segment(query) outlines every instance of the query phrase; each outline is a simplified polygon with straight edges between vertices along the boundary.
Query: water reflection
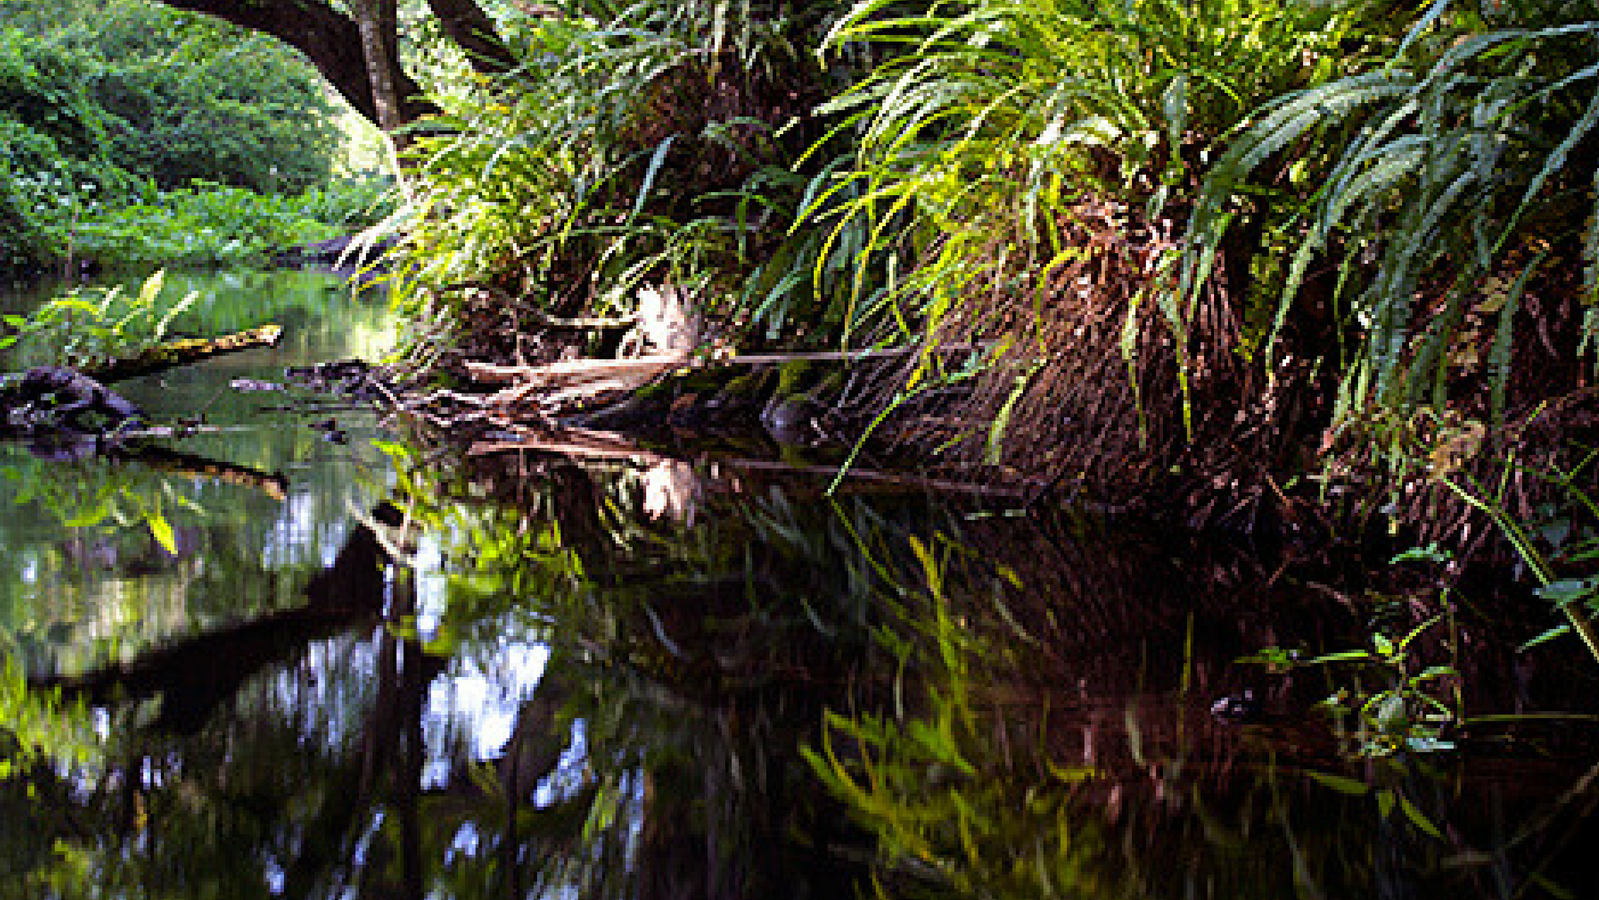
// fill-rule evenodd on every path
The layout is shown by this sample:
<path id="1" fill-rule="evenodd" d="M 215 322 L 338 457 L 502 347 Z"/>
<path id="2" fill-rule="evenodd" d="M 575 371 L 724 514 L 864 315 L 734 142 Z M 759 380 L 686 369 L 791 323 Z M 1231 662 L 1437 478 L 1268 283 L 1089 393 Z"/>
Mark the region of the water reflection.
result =
<path id="1" fill-rule="evenodd" d="M 153 441 L 74 461 L 53 459 L 12 442 L 0 443 L 0 596 L 0 627 L 20 642 L 29 668 L 79 668 L 139 649 L 174 633 L 293 603 L 296 587 L 287 573 L 328 564 L 349 529 L 350 509 L 368 508 L 386 488 L 388 465 L 370 441 L 381 433 L 371 412 L 341 406 L 337 411 L 356 438 L 346 445 L 332 446 L 307 424 L 330 401 L 324 397 L 242 394 L 227 387 L 236 376 L 283 381 L 284 366 L 380 352 L 377 335 L 391 333 L 391 318 L 381 302 L 352 298 L 337 279 L 299 272 L 170 276 L 168 293 L 196 292 L 199 299 L 176 325 L 179 332 L 210 334 L 275 321 L 292 323 L 282 344 L 122 383 L 117 388 L 161 422 L 196 421 L 199 431 L 176 441 Z M 6 358 L 8 369 L 42 361 Z"/>
<path id="2" fill-rule="evenodd" d="M 411 448 L 371 423 L 346 447 L 322 442 L 292 410 L 258 408 L 247 399 L 205 456 L 285 478 L 279 494 L 247 477 L 199 477 L 143 459 L 63 465 L 10 456 L 26 501 L 4 522 L 5 725 L 0 730 L 0 871 L 21 896 L 425 897 L 1341 897 L 1518 896 L 1578 889 L 1568 851 L 1587 837 L 1595 792 L 1586 743 L 1548 744 L 1543 759 L 1499 761 L 1484 753 L 1351 766 L 1304 709 L 1326 689 L 1303 673 L 1272 679 L 1232 661 L 1265 645 L 1339 647 L 1364 623 L 1230 547 L 1055 515 L 1014 516 L 923 495 L 855 489 L 825 497 L 825 479 L 614 450 L 586 462 L 510 448 L 461 460 Z M 80 524 L 95 497 L 112 504 L 167 503 L 179 551 L 168 554 L 139 522 Z M 1213 700 L 1255 688 L 1263 715 L 1246 723 L 1212 716 Z M 263 379 L 285 360 L 227 363 Z M 191 398 L 240 373 L 199 373 Z"/>

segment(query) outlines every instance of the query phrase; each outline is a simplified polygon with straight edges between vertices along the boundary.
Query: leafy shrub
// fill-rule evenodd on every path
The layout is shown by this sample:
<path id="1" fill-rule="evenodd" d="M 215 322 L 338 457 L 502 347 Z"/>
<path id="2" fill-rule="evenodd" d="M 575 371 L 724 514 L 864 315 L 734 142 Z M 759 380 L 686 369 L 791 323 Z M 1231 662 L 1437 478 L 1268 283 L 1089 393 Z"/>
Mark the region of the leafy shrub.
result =
<path id="1" fill-rule="evenodd" d="M 118 208 L 78 225 L 75 232 L 80 253 L 117 268 L 157 265 L 196 267 L 259 264 L 282 248 L 329 239 L 358 224 L 355 203 L 342 204 L 336 191 L 317 190 L 295 197 L 257 193 L 246 189 L 198 182 L 190 187 L 161 193 L 148 203 L 138 203 Z M 330 222 L 321 216 L 339 217 Z"/>
<path id="2" fill-rule="evenodd" d="M 98 155 L 107 148 L 107 135 L 102 111 L 93 105 L 81 87 L 88 71 L 83 61 L 60 49 L 31 38 L 16 29 L 0 29 L 0 118 L 8 119 L 48 137 L 60 147 L 71 148 L 82 156 Z"/>
<path id="3" fill-rule="evenodd" d="M 271 192 L 295 193 L 327 180 L 337 136 L 329 120 L 332 112 L 321 79 L 298 54 L 263 34 L 242 31 L 211 18 L 151 3 L 116 0 L 87 6 L 73 5 L 49 18 L 34 41 L 71 60 L 80 72 L 74 86 L 99 112 L 115 160 L 165 189 L 183 187 L 196 178 Z M 29 0 L 17 5 L 36 8 L 47 5 Z"/>
<path id="4" fill-rule="evenodd" d="M 1593 300 L 1599 293 L 1599 210 L 1593 199 L 1593 173 L 1599 157 L 1599 7 L 1591 3 L 1547 2 L 1483 5 L 1437 0 L 1410 31 L 1401 52 L 1386 66 L 1276 98 L 1256 111 L 1251 126 L 1236 137 L 1210 174 L 1194 222 L 1195 241 L 1186 261 L 1189 292 L 1202 289 L 1216 245 L 1226 237 L 1241 195 L 1256 195 L 1284 169 L 1299 168 L 1316 188 L 1309 204 L 1295 206 L 1304 228 L 1279 252 L 1291 261 L 1277 285 L 1274 336 L 1289 320 L 1313 264 L 1338 273 L 1342 326 L 1355 334 L 1355 350 L 1346 355 L 1340 412 L 1348 416 L 1379 408 L 1402 417 L 1418 405 L 1448 406 L 1453 370 L 1489 368 L 1489 391 L 1468 380 L 1472 392 L 1490 398 L 1492 418 L 1503 419 L 1511 367 L 1513 321 L 1531 274 L 1563 262 L 1586 271 L 1580 287 L 1588 305 L 1582 340 L 1589 343 L 1599 331 Z"/>
<path id="5" fill-rule="evenodd" d="M 1242 300 L 1223 285 L 1185 306 L 1167 288 L 1191 203 L 1220 142 L 1270 97 L 1354 70 L 1389 38 L 1383 27 L 1368 30 L 1364 3 L 1325 4 L 1283 0 L 982 0 L 972 3 L 933 3 L 917 11 L 876 0 L 864 0 L 832 30 L 827 48 L 840 54 L 867 43 L 887 56 L 872 73 L 824 107 L 851 127 L 857 150 L 832 180 L 813 189 L 806 225 L 831 233 L 824 261 L 843 253 L 859 276 L 847 297 L 847 329 L 856 339 L 919 344 L 925 349 L 878 388 L 882 406 L 923 394 L 949 426 L 926 440 L 961 465 L 1069 472 L 1091 486 L 1136 496 L 1168 472 L 1201 427 L 1190 415 L 1196 399 L 1226 398 L 1242 376 L 1235 354 Z M 975 345 L 991 348 L 980 375 L 940 347 Z M 963 391 L 940 390 L 960 379 Z"/>
<path id="6" fill-rule="evenodd" d="M 109 142 L 101 111 L 95 108 L 81 89 L 82 68 L 72 56 L 29 39 L 17 29 L 0 29 L 0 214 L 0 268 L 28 269 L 65 254 L 64 236 L 57 225 L 73 219 L 128 182 L 127 175 L 108 161 Z"/>
<path id="7" fill-rule="evenodd" d="M 328 180 L 337 136 L 330 122 L 331 107 L 311 74 L 288 66 L 271 40 L 257 35 L 229 51 L 202 58 L 196 48 L 183 44 L 161 58 L 109 63 L 88 85 L 93 97 L 105 107 L 115 157 L 164 188 L 180 187 L 196 179 L 208 179 L 265 192 L 295 193 Z M 186 74 L 174 79 L 174 67 Z"/>
<path id="8" fill-rule="evenodd" d="M 371 227 L 393 214 L 397 197 L 393 180 L 388 177 L 369 174 L 354 178 L 336 179 L 325 184 L 313 186 L 289 200 L 299 216 L 347 230 Z"/>
<path id="9" fill-rule="evenodd" d="M 161 297 L 166 273 L 158 270 L 144 281 L 137 293 L 130 295 L 120 287 L 77 290 L 42 305 L 29 316 L 5 315 L 4 323 L 10 333 L 0 337 L 0 349 L 24 365 L 64 365 L 82 368 L 105 364 L 163 341 L 173 320 L 197 299 L 193 292 L 174 302 Z"/>
<path id="10" fill-rule="evenodd" d="M 22 0 L 0 7 L 0 210 L 6 214 L 0 229 L 0 267 L 16 270 L 39 268 L 59 259 L 92 257 L 101 262 L 220 263 L 260 258 L 274 242 L 326 235 L 285 208 L 260 208 L 273 220 L 248 229 L 239 218 L 244 195 L 224 194 L 203 201 L 188 186 L 196 180 L 250 188 L 255 194 L 297 194 L 328 183 L 336 138 L 323 85 L 308 65 L 271 39 L 158 5 L 130 2 L 49 4 Z M 358 224 L 354 205 L 367 206 L 372 196 L 337 188 L 315 203 L 347 203 L 344 209 L 325 208 L 331 224 Z M 156 211 L 162 189 L 173 190 L 182 210 Z M 166 249 L 177 254 L 170 260 L 152 256 Z"/>

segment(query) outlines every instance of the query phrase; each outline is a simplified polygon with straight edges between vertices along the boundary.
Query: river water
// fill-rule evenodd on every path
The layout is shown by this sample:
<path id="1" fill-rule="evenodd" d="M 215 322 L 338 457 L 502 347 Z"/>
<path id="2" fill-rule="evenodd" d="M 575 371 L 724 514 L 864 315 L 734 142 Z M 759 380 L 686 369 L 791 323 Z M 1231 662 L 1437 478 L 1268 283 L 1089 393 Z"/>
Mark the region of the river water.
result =
<path id="1" fill-rule="evenodd" d="M 223 332 L 276 320 L 288 328 L 285 343 L 118 386 L 159 420 L 198 419 L 196 432 L 111 459 L 51 460 L 14 441 L 0 447 L 0 635 L 7 661 L 0 709 L 0 897 L 586 897 L 693 898 L 976 897 L 1595 897 L 1580 857 L 1592 839 L 1599 744 L 1588 720 L 1531 718 L 1439 732 L 1456 751 L 1360 754 L 1357 730 L 1310 709 L 1335 691 L 1381 700 L 1395 666 L 1272 668 L 1236 661 L 1269 645 L 1317 653 L 1350 648 L 1405 617 L 1406 600 L 1366 598 L 1328 571 L 1193 536 L 850 479 L 829 495 L 826 480 L 786 461 L 678 456 L 666 450 L 560 456 L 502 444 L 448 451 L 406 423 L 309 390 L 239 392 L 234 381 L 283 382 L 284 367 L 380 354 L 393 338 L 388 311 L 316 274 L 256 273 L 170 279 L 169 293 L 200 292 L 189 328 Z M 1407 672 L 1455 660 L 1465 675 L 1460 695 L 1440 694 L 1470 714 L 1593 709 L 1595 676 L 1574 653 L 1520 657 L 1487 626 L 1451 619 L 1407 644 Z"/>

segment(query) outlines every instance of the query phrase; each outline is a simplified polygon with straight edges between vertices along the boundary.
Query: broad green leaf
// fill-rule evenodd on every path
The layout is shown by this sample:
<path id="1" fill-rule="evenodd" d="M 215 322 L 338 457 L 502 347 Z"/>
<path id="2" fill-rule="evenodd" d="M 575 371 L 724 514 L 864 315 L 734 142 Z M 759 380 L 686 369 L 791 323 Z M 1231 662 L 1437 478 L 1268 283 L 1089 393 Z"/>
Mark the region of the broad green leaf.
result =
<path id="1" fill-rule="evenodd" d="M 1375 634 L 1372 636 L 1373 644 L 1378 654 L 1384 657 L 1391 657 L 1395 652 L 1396 648 L 1392 640 L 1381 634 Z"/>
<path id="2" fill-rule="evenodd" d="M 152 306 L 161 291 L 164 283 L 165 269 L 158 269 L 143 282 L 138 297 L 138 305 Z"/>

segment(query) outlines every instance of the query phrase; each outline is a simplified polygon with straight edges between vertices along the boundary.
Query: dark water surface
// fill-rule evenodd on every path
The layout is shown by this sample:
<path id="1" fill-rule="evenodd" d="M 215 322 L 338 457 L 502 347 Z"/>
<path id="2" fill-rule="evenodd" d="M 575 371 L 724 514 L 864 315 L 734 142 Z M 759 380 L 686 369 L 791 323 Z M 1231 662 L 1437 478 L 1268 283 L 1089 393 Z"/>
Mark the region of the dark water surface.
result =
<path id="1" fill-rule="evenodd" d="M 207 431 L 119 460 L 47 461 L 14 444 L 0 445 L 0 635 L 8 665 L 0 695 L 0 896 L 43 897 L 1043 898 L 1599 897 L 1583 863 L 1592 841 L 1599 743 L 1581 722 L 1494 727 L 1466 735 L 1460 752 L 1361 759 L 1307 707 L 1340 686 L 1375 690 L 1317 670 L 1278 676 L 1234 660 L 1270 644 L 1322 652 L 1352 646 L 1385 611 L 1225 545 L 1036 510 L 1025 517 L 955 499 L 852 483 L 826 497 L 825 482 L 766 468 L 640 453 L 630 461 L 578 460 L 512 449 L 463 457 L 416 445 L 407 427 L 314 395 L 233 392 L 231 379 L 281 380 L 284 366 L 378 353 L 390 338 L 386 312 L 313 275 L 225 275 L 202 281 L 205 327 L 220 332 L 276 319 L 290 328 L 286 343 L 124 386 L 159 419 L 203 413 Z M 1466 651 L 1468 709 L 1499 712 L 1580 705 L 1596 685 L 1588 670 L 1552 652 L 1533 671 L 1484 638 Z M 1442 639 L 1413 645 L 1425 664 L 1444 651 Z M 1238 717 L 1212 712 L 1228 696 L 1244 703 Z M 152 516 L 171 525 L 172 550 L 156 536 Z M 330 416 L 346 442 L 326 439 Z"/>

